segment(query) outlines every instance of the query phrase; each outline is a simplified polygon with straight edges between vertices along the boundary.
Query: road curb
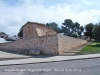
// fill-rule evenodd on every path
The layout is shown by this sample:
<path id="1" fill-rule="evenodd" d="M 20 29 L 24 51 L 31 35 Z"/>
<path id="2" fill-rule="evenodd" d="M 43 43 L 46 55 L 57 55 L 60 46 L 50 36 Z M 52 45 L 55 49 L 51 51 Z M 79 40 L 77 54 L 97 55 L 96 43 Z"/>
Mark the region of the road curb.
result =
<path id="1" fill-rule="evenodd" d="M 67 59 L 58 61 L 52 61 L 40 62 L 36 62 L 30 63 L 26 63 L 14 64 L 10 64 L 0 65 L 1 66 L 11 66 L 16 65 L 20 65 L 33 64 L 37 64 L 46 63 L 59 62 L 68 61 L 81 60 L 91 59 L 100 58 L 100 57 L 90 57 L 88 58 L 83 58 L 73 59 L 69 59 L 65 60 Z"/>

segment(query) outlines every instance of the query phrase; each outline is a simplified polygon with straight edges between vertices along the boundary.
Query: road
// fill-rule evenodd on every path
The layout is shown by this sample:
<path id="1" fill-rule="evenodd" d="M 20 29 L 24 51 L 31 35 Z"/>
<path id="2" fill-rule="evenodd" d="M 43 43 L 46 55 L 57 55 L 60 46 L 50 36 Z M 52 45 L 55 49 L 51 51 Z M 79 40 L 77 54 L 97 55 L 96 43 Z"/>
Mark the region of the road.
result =
<path id="1" fill-rule="evenodd" d="M 78 60 L 68 61 L 56 62 L 44 63 L 32 64 L 20 65 L 4 66 L 0 66 L 0 75 L 100 75 L 100 58 L 94 58 L 96 59 L 92 59 Z"/>

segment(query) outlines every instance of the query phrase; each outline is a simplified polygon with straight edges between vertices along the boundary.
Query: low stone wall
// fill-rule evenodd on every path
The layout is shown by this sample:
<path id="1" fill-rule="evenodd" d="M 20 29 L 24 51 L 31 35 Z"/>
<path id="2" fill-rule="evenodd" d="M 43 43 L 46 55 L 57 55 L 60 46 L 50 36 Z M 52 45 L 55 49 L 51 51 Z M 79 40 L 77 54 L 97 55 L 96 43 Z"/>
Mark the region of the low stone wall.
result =
<path id="1" fill-rule="evenodd" d="M 58 44 L 59 50 L 59 54 L 66 52 L 75 48 L 79 46 L 87 43 L 87 41 L 85 40 L 80 39 L 67 36 L 66 36 L 59 34 L 58 37 Z"/>
<path id="2" fill-rule="evenodd" d="M 22 39 L 17 41 L 6 43 L 0 43 L 0 50 L 6 50 L 13 51 L 17 51 L 25 49 L 26 50 L 30 50 L 34 49 L 37 50 L 41 50 L 42 54 L 57 55 L 59 54 L 58 49 L 58 42 L 57 35 L 47 35 L 47 36 L 33 37 L 35 38 L 27 39 Z"/>
<path id="3" fill-rule="evenodd" d="M 36 37 L 28 39 L 22 39 L 17 41 L 6 43 L 0 43 L 0 50 L 5 50 L 14 51 L 25 50 L 23 49 L 28 50 L 41 50 L 42 55 L 43 54 L 52 55 L 57 55 L 64 52 L 68 52 L 67 51 L 77 47 L 83 44 L 87 43 L 87 41 L 71 37 L 60 35 L 62 34 L 55 34 L 53 35 L 49 35 Z"/>

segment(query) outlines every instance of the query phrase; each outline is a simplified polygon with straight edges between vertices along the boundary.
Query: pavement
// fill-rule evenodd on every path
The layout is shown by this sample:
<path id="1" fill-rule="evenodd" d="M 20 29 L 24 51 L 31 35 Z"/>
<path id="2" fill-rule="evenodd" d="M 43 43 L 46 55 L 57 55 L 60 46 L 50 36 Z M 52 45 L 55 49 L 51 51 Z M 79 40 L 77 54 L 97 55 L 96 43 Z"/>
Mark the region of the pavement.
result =
<path id="1" fill-rule="evenodd" d="M 54 62 L 67 61 L 76 60 L 91 59 L 96 58 L 100 58 L 100 53 L 94 54 L 82 55 L 78 55 L 72 56 L 74 55 L 69 56 L 69 55 L 65 53 L 65 56 L 64 54 L 56 56 L 49 56 L 45 55 L 33 56 L 25 55 L 21 55 L 17 53 L 0 51 L 0 66 L 14 65 L 31 64 L 43 63 Z M 73 52 L 71 53 L 79 51 L 85 46 L 89 44 L 89 43 L 86 44 L 81 46 L 71 51 Z"/>
<path id="2" fill-rule="evenodd" d="M 29 58 L 33 56 L 23 55 L 19 54 L 15 52 L 10 52 L 4 51 L 0 51 L 0 61 L 4 60 L 8 60 L 11 59 L 9 60 L 14 59 L 20 59 Z"/>
<path id="3" fill-rule="evenodd" d="M 89 55 L 84 55 L 70 56 L 34 56 L 33 58 L 19 59 L 8 60 L 0 61 L 0 66 L 6 66 L 9 65 L 7 66 L 12 65 L 18 65 L 31 64 L 43 63 L 56 62 L 65 61 L 78 60 L 89 59 L 96 58 L 100 58 L 100 54 L 87 54 Z"/>
<path id="4" fill-rule="evenodd" d="M 80 60 L 68 61 L 58 62 L 48 63 L 32 64 L 19 65 L 5 66 L 0 66 L 0 75 L 100 75 L 100 58 L 97 58 L 93 59 Z"/>

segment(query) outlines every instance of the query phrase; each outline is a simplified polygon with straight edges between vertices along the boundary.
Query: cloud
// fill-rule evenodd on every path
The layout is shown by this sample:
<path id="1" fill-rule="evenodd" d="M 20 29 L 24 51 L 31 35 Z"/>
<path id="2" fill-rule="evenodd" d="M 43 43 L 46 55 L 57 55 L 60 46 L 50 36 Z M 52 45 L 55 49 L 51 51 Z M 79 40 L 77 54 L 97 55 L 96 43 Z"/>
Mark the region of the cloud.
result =
<path id="1" fill-rule="evenodd" d="M 20 28 L 28 21 L 44 23 L 51 22 L 55 22 L 60 26 L 61 26 L 65 19 L 71 19 L 75 22 L 79 22 L 82 25 L 84 25 L 91 22 L 94 23 L 99 22 L 100 13 L 100 9 L 92 8 L 89 7 L 93 5 L 92 1 L 90 4 L 89 0 L 87 3 L 86 0 L 82 0 L 81 2 L 78 2 L 78 0 L 74 1 L 76 2 L 71 4 L 65 3 L 61 3 L 63 4 L 58 3 L 53 5 L 45 6 L 45 4 L 43 4 L 44 0 L 18 0 L 18 3 L 14 5 L 10 5 L 2 1 L 0 1 L 0 18 L 1 16 L 0 21 L 0 31 L 3 31 L 8 34 L 13 35 L 18 33 Z M 84 7 L 86 6 L 87 8 Z"/>

